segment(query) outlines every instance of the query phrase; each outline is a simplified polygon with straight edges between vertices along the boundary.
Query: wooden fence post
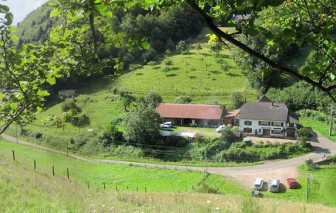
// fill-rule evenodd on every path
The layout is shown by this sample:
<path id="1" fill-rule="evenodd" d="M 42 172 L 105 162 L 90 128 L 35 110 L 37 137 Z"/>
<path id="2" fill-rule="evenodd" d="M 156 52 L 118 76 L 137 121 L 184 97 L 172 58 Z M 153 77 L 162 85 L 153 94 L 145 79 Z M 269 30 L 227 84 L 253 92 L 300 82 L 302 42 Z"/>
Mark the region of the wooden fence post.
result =
<path id="1" fill-rule="evenodd" d="M 67 175 L 68 181 L 70 177 L 69 172 L 69 168 L 67 168 Z"/>
<path id="2" fill-rule="evenodd" d="M 52 175 L 55 176 L 54 166 L 52 166 Z"/>
<path id="3" fill-rule="evenodd" d="M 16 161 L 15 156 L 15 151 L 13 149 L 12 153 L 13 157 L 13 161 L 15 162 Z"/>
<path id="4" fill-rule="evenodd" d="M 106 185 L 104 181 L 103 183 L 104 189 L 106 189 Z"/>
<path id="5" fill-rule="evenodd" d="M 36 160 L 34 160 L 34 170 L 36 170 Z"/>

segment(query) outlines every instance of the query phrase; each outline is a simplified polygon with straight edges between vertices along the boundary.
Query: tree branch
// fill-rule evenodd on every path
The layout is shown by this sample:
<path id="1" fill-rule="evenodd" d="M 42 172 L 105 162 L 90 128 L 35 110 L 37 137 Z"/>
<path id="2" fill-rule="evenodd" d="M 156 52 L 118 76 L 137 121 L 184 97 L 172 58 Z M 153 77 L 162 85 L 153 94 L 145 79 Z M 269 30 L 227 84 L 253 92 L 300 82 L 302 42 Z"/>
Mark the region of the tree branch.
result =
<path id="1" fill-rule="evenodd" d="M 186 1 L 191 7 L 194 10 L 201 16 L 210 29 L 218 38 L 222 38 L 254 57 L 255 57 L 266 63 L 272 67 L 280 71 L 285 72 L 291 75 L 296 77 L 301 80 L 305 81 L 313 86 L 317 87 L 317 88 L 329 95 L 331 99 L 336 102 L 336 97 L 334 97 L 331 93 L 330 87 L 324 87 L 322 83 L 316 82 L 309 78 L 305 76 L 300 74 L 295 70 L 289 68 L 275 62 L 271 60 L 262 54 L 254 50 L 227 34 L 220 30 L 214 23 L 211 17 L 203 11 L 195 1 L 196 0 L 186 0 Z"/>

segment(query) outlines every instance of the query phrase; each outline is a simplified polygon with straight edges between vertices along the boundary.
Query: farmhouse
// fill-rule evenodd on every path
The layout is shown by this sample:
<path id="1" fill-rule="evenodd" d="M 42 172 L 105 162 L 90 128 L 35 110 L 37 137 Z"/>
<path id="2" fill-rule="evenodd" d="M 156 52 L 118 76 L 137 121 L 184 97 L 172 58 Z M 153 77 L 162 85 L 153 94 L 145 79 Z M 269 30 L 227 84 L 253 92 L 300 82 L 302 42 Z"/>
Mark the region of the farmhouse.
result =
<path id="1" fill-rule="evenodd" d="M 265 96 L 255 102 L 246 102 L 241 108 L 239 116 L 239 125 L 240 129 L 244 134 L 248 135 L 250 134 L 264 136 L 287 137 L 295 137 L 295 132 L 299 124 L 298 118 L 295 113 L 291 112 L 288 108 L 284 103 L 275 103 L 271 101 Z"/>
<path id="2" fill-rule="evenodd" d="M 215 105 L 193 104 L 178 104 L 160 103 L 156 109 L 159 113 L 164 119 L 164 121 L 171 121 L 175 123 L 180 125 L 197 126 L 217 126 L 223 124 L 223 121 L 225 113 L 225 107 L 221 105 Z"/>

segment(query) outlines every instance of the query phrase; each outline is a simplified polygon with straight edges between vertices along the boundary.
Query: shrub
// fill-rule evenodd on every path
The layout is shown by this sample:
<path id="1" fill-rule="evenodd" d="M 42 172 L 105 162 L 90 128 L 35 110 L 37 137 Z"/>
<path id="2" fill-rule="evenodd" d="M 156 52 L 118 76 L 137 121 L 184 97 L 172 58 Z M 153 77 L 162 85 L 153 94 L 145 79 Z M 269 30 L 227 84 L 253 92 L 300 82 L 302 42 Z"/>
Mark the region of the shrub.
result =
<path id="1" fill-rule="evenodd" d="M 192 102 L 192 98 L 188 96 L 181 96 L 183 97 L 179 97 L 175 99 L 174 103 L 183 104 L 187 104 Z"/>
<path id="2" fill-rule="evenodd" d="M 38 132 L 36 133 L 35 134 L 35 138 L 37 139 L 41 139 L 43 136 L 43 134 Z"/>
<path id="3" fill-rule="evenodd" d="M 234 108 L 240 108 L 244 102 L 244 96 L 242 92 L 235 92 L 231 93 L 231 101 Z"/>
<path id="4" fill-rule="evenodd" d="M 308 139 L 309 140 L 310 137 L 312 137 L 312 135 L 311 131 L 307 128 L 303 128 L 296 130 L 296 133 L 298 137 L 298 138 L 300 141 L 305 143 Z"/>
<path id="5" fill-rule="evenodd" d="M 157 53 L 153 48 L 149 48 L 144 54 L 142 54 L 141 58 L 144 63 L 146 63 L 150 61 L 155 61 L 157 58 Z"/>
<path id="6" fill-rule="evenodd" d="M 187 52 L 188 48 L 188 44 L 184 41 L 182 40 L 176 45 L 176 49 L 179 53 L 183 53 Z"/>
<path id="7" fill-rule="evenodd" d="M 76 101 L 70 100 L 72 99 L 69 99 L 65 100 L 62 104 L 62 112 L 68 112 L 70 110 L 74 111 L 72 112 L 76 114 L 81 113 L 82 110 L 81 109 L 75 102 Z"/>
<path id="8" fill-rule="evenodd" d="M 126 156 L 130 158 L 141 158 L 145 156 L 144 153 L 141 148 L 139 148 L 132 146 L 128 146 L 124 144 L 125 145 L 112 146 L 109 148 L 108 153 L 112 156 Z"/>
<path id="9" fill-rule="evenodd" d="M 169 66 L 172 65 L 173 65 L 173 63 L 171 59 L 168 59 L 164 61 L 165 64 Z"/>
<path id="10" fill-rule="evenodd" d="M 224 142 L 225 142 L 229 144 L 231 144 L 239 139 L 232 130 L 231 128 L 224 128 L 222 131 L 222 133 L 220 139 Z"/>

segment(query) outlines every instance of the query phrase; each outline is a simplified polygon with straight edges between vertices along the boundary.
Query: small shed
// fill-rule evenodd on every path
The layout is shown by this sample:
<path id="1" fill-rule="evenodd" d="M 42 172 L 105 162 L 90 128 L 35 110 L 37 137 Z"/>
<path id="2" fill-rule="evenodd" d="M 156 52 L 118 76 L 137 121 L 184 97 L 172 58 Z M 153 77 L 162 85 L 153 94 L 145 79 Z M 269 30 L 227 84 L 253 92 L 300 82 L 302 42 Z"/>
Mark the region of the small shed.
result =
<path id="1" fill-rule="evenodd" d="M 60 90 L 58 91 L 58 95 L 61 99 L 61 97 L 66 98 L 70 98 L 75 96 L 75 90 Z"/>

